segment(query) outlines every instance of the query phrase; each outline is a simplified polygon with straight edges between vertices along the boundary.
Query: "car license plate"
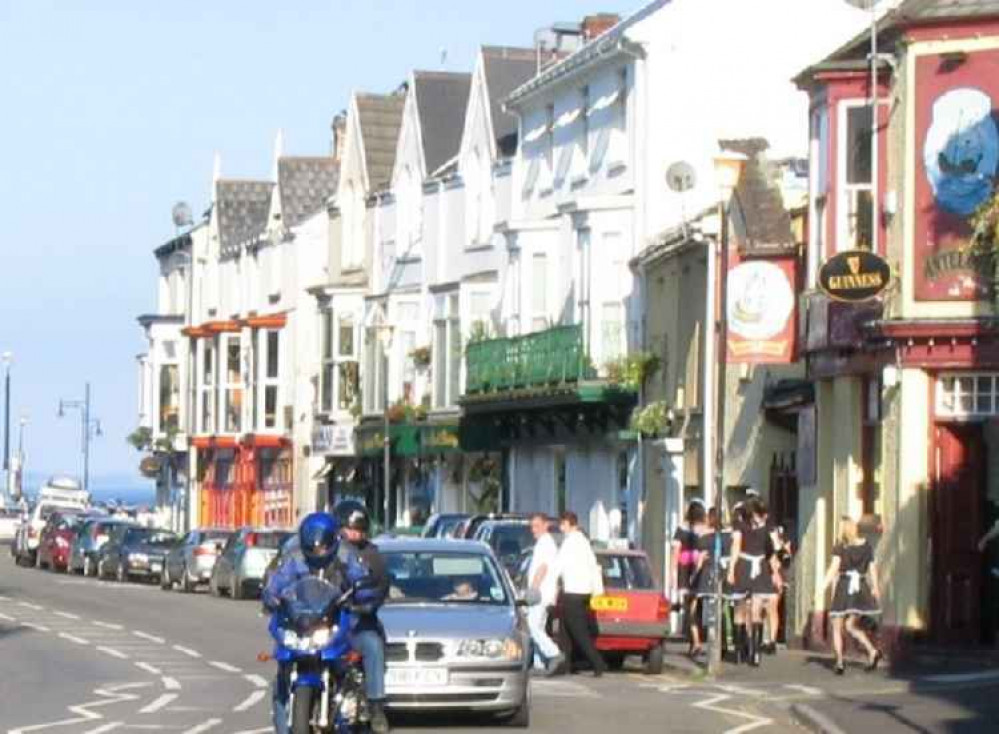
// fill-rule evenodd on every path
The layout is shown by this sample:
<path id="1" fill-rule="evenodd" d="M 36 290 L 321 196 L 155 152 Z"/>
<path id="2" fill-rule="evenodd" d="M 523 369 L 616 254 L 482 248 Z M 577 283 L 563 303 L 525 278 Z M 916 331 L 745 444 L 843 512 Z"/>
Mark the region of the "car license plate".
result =
<path id="1" fill-rule="evenodd" d="M 448 682 L 448 671 L 444 668 L 389 668 L 386 672 L 386 685 L 396 687 L 412 688 L 417 687 L 433 687 L 446 686 Z"/>
<path id="2" fill-rule="evenodd" d="M 151 569 L 154 571 L 161 571 L 162 569 L 162 562 L 158 561 L 152 561 L 150 564 Z"/>
<path id="3" fill-rule="evenodd" d="M 591 609 L 594 611 L 619 612 L 627 612 L 629 604 L 627 598 L 621 597 L 599 596 L 591 599 Z"/>

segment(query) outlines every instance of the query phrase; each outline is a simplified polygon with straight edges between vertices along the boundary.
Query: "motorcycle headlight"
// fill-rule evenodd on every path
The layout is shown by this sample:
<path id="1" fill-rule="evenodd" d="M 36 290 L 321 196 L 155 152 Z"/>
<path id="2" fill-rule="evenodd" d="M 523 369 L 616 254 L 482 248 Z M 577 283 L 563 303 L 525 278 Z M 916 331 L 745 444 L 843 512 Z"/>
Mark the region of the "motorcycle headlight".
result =
<path id="1" fill-rule="evenodd" d="M 456 657 L 492 660 L 517 661 L 522 657 L 522 648 L 519 642 L 512 638 L 498 639 L 493 638 L 489 639 L 471 639 L 463 640 L 457 645 Z"/>
<path id="2" fill-rule="evenodd" d="M 311 645 L 316 648 L 321 648 L 327 645 L 332 637 L 332 630 L 329 628 L 319 628 L 311 635 Z"/>
<path id="3" fill-rule="evenodd" d="M 292 648 L 297 647 L 298 641 L 298 636 L 293 630 L 284 630 L 282 637 L 282 643 L 285 647 Z"/>

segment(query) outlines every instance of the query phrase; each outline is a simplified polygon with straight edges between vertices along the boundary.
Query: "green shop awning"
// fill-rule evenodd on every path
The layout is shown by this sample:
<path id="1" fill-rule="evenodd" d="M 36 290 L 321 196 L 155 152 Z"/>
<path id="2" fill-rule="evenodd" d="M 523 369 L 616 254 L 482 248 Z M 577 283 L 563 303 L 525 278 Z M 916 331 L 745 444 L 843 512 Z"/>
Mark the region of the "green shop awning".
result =
<path id="1" fill-rule="evenodd" d="M 392 456 L 415 457 L 459 451 L 459 439 L 458 426 L 454 424 L 413 424 L 393 424 L 388 428 L 391 445 Z M 384 426 L 372 426 L 360 426 L 357 430 L 357 445 L 359 455 L 363 457 L 373 457 L 381 455 L 384 450 Z"/>

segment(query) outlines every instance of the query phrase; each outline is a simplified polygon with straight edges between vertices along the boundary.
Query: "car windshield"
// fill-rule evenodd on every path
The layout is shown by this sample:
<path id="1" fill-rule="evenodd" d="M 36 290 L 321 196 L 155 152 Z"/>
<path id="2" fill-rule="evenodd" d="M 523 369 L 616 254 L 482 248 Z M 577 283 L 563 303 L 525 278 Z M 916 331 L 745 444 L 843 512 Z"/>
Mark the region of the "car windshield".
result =
<path id="1" fill-rule="evenodd" d="M 288 538 L 290 534 L 286 532 L 252 532 L 247 535 L 246 542 L 247 546 L 266 549 L 278 549 L 284 541 Z"/>
<path id="2" fill-rule="evenodd" d="M 643 556 L 598 554 L 598 559 L 603 571 L 604 586 L 609 589 L 630 590 L 650 590 L 655 588 L 648 560 Z"/>
<path id="3" fill-rule="evenodd" d="M 172 544 L 176 537 L 173 533 L 146 528 L 132 528 L 126 534 L 124 540 L 124 544 L 133 544 L 142 543 L 155 546 L 166 546 Z"/>
<path id="4" fill-rule="evenodd" d="M 489 541 L 490 545 L 500 557 L 519 556 L 522 551 L 533 543 L 533 537 L 529 524 L 510 524 L 498 524 L 494 526 Z"/>
<path id="5" fill-rule="evenodd" d="M 447 551 L 389 551 L 384 553 L 390 582 L 388 604 L 431 602 L 505 605 L 509 603 L 508 593 L 496 564 L 489 556 L 478 553 Z"/>

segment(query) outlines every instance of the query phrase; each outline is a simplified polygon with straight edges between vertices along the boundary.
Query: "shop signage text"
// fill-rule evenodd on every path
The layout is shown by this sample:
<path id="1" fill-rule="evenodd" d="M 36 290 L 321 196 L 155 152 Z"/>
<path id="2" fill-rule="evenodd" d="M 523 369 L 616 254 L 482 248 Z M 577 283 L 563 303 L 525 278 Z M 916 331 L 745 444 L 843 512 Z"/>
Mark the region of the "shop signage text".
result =
<path id="1" fill-rule="evenodd" d="M 355 455 L 354 427 L 342 425 L 318 425 L 313 429 L 312 444 L 312 453 L 336 456 L 351 456 Z"/>
<path id="2" fill-rule="evenodd" d="M 875 253 L 859 250 L 854 250 L 837 254 L 826 261 L 819 271 L 819 284 L 823 291 L 833 299 L 851 302 L 859 302 L 876 298 L 887 288 L 891 281 L 891 268 L 886 261 Z"/>

